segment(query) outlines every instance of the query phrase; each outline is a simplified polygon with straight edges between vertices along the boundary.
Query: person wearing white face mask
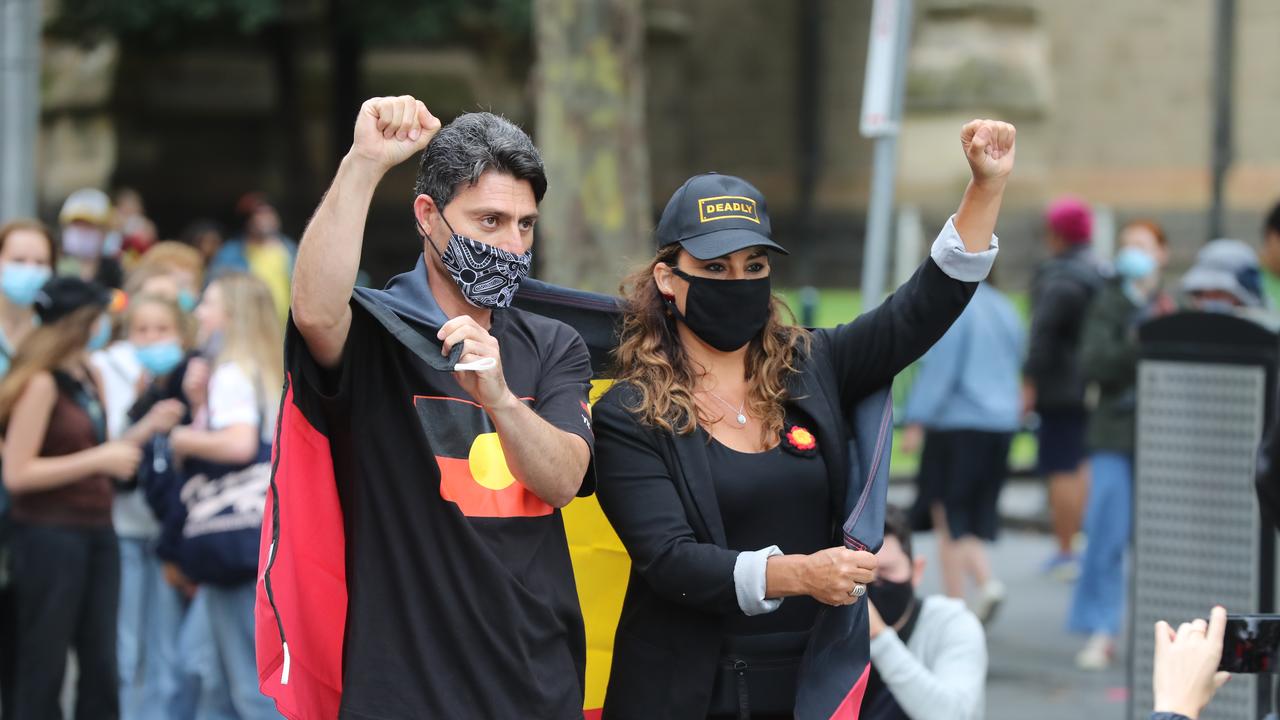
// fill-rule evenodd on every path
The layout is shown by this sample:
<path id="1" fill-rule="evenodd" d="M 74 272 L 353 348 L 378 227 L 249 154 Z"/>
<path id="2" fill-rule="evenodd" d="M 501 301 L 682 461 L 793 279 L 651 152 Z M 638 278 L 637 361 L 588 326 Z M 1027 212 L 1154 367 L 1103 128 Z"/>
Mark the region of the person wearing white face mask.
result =
<path id="1" fill-rule="evenodd" d="M 122 267 L 117 257 L 120 247 L 120 236 L 112 230 L 112 207 L 109 197 L 101 191 L 93 188 L 86 188 L 75 191 L 67 198 L 59 214 L 61 228 L 63 257 L 58 264 L 58 274 L 76 276 L 86 281 L 92 281 L 109 288 L 121 288 L 124 280 Z"/>
<path id="2" fill-rule="evenodd" d="M 1121 249 L 1115 260 L 1116 277 L 1097 294 L 1086 318 L 1082 335 L 1081 364 L 1086 381 L 1097 388 L 1098 402 L 1091 415 L 1086 440 L 1093 472 L 1084 526 L 1088 541 L 1068 620 L 1068 630 L 1091 637 L 1075 660 L 1081 669 L 1102 670 L 1110 664 L 1123 610 L 1124 560 L 1130 534 L 1136 395 L 1137 325 L 1147 318 L 1173 310 L 1173 302 L 1159 292 L 1161 269 L 1167 261 L 1167 241 L 1161 227 L 1147 220 L 1127 224 L 1121 232 Z"/>

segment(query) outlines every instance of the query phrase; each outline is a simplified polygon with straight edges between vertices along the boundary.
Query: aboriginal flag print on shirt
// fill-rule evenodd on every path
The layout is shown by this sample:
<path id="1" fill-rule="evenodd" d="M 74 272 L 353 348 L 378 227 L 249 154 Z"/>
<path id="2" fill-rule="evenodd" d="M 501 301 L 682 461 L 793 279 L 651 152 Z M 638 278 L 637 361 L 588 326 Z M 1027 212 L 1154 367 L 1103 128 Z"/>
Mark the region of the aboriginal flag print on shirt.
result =
<path id="1" fill-rule="evenodd" d="M 292 322 L 286 340 L 287 385 L 266 520 L 256 615 L 261 686 L 287 717 L 391 720 L 414 718 L 582 718 L 586 641 L 561 514 L 512 477 L 490 419 L 445 371 L 422 359 L 424 337 L 441 353 L 434 332 L 443 321 L 427 287 L 423 261 L 412 272 L 394 278 L 385 291 L 356 290 L 346 351 L 338 368 L 327 372 L 314 362 Z M 576 331 L 564 323 L 513 308 L 494 311 L 490 333 L 499 340 L 507 386 L 549 424 L 594 444 L 585 403 L 593 370 L 587 347 Z M 594 475 L 589 469 L 580 494 L 594 491 Z"/>
<path id="2" fill-rule="evenodd" d="M 436 461 L 441 474 L 440 491 L 442 498 L 455 504 L 465 516 L 503 518 L 547 516 L 555 510 L 522 485 L 514 477 L 506 464 L 499 437 L 486 413 L 473 401 L 458 398 L 424 397 L 414 397 L 414 404 L 424 429 L 432 435 Z M 533 398 L 520 398 L 527 404 L 532 404 Z"/>

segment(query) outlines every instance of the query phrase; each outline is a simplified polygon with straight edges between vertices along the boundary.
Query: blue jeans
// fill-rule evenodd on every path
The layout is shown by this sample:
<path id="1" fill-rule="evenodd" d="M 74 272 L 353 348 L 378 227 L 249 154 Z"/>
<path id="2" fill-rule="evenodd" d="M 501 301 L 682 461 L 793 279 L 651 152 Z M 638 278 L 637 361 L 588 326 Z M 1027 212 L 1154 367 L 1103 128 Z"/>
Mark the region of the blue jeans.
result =
<path id="1" fill-rule="evenodd" d="M 201 586 L 199 593 L 206 599 L 213 647 L 216 657 L 216 671 L 220 676 L 206 707 L 204 716 L 237 718 L 241 720 L 256 720 L 281 717 L 275 709 L 273 701 L 260 692 L 256 661 L 254 630 L 254 606 L 256 594 L 256 583 L 252 581 L 235 587 Z"/>
<path id="2" fill-rule="evenodd" d="M 121 537 L 119 541 L 121 561 L 121 580 L 118 634 L 118 656 L 120 680 L 120 716 L 122 720 L 165 720 L 182 717 L 179 708 L 189 705 L 190 701 L 179 697 L 181 686 L 178 674 L 178 635 L 184 613 L 184 603 L 179 592 L 165 583 L 161 562 L 154 552 L 154 541 Z"/>
<path id="3" fill-rule="evenodd" d="M 181 689 L 178 695 L 178 702 L 172 717 L 176 720 L 237 720 L 229 702 L 217 661 L 206 592 L 200 591 L 193 598 L 182 621 L 178 638 L 179 660 L 175 670 Z"/>
<path id="4" fill-rule="evenodd" d="M 1075 590 L 1068 621 L 1068 629 L 1074 633 L 1118 635 L 1123 614 L 1126 585 L 1124 563 L 1131 532 L 1133 459 L 1130 454 L 1098 452 L 1091 455 L 1091 482 L 1084 527 L 1088 541 Z"/>

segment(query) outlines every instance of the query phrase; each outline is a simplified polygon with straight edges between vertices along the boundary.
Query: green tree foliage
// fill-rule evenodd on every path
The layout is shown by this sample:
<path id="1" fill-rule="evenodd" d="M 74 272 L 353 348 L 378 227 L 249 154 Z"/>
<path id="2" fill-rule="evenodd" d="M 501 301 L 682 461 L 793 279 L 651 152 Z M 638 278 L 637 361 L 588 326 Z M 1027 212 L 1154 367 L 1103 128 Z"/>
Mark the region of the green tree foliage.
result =
<path id="1" fill-rule="evenodd" d="M 86 36 L 103 32 L 131 39 L 145 39 L 160 43 L 187 41 L 193 33 L 218 33 L 252 35 L 275 23 L 306 23 L 337 16 L 350 21 L 366 45 L 380 45 L 430 42 L 447 44 L 492 35 L 528 38 L 532 24 L 531 0 L 437 0 L 410 2 L 399 0 L 334 0 L 315 2 L 292 0 L 133 0 L 104 2 L 100 0 L 62 0 L 50 30 L 64 36 Z"/>

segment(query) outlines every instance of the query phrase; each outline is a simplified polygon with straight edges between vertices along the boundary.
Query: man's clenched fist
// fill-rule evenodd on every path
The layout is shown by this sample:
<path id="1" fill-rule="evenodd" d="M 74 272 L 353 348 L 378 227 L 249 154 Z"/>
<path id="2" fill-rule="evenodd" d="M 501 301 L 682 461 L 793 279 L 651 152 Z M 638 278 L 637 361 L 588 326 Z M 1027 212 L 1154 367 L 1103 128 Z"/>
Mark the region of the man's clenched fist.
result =
<path id="1" fill-rule="evenodd" d="M 384 171 L 398 164 L 423 149 L 441 128 L 441 122 L 428 111 L 424 103 L 410 96 L 372 98 L 363 103 L 356 121 L 351 154 L 372 163 L 380 170 Z"/>

